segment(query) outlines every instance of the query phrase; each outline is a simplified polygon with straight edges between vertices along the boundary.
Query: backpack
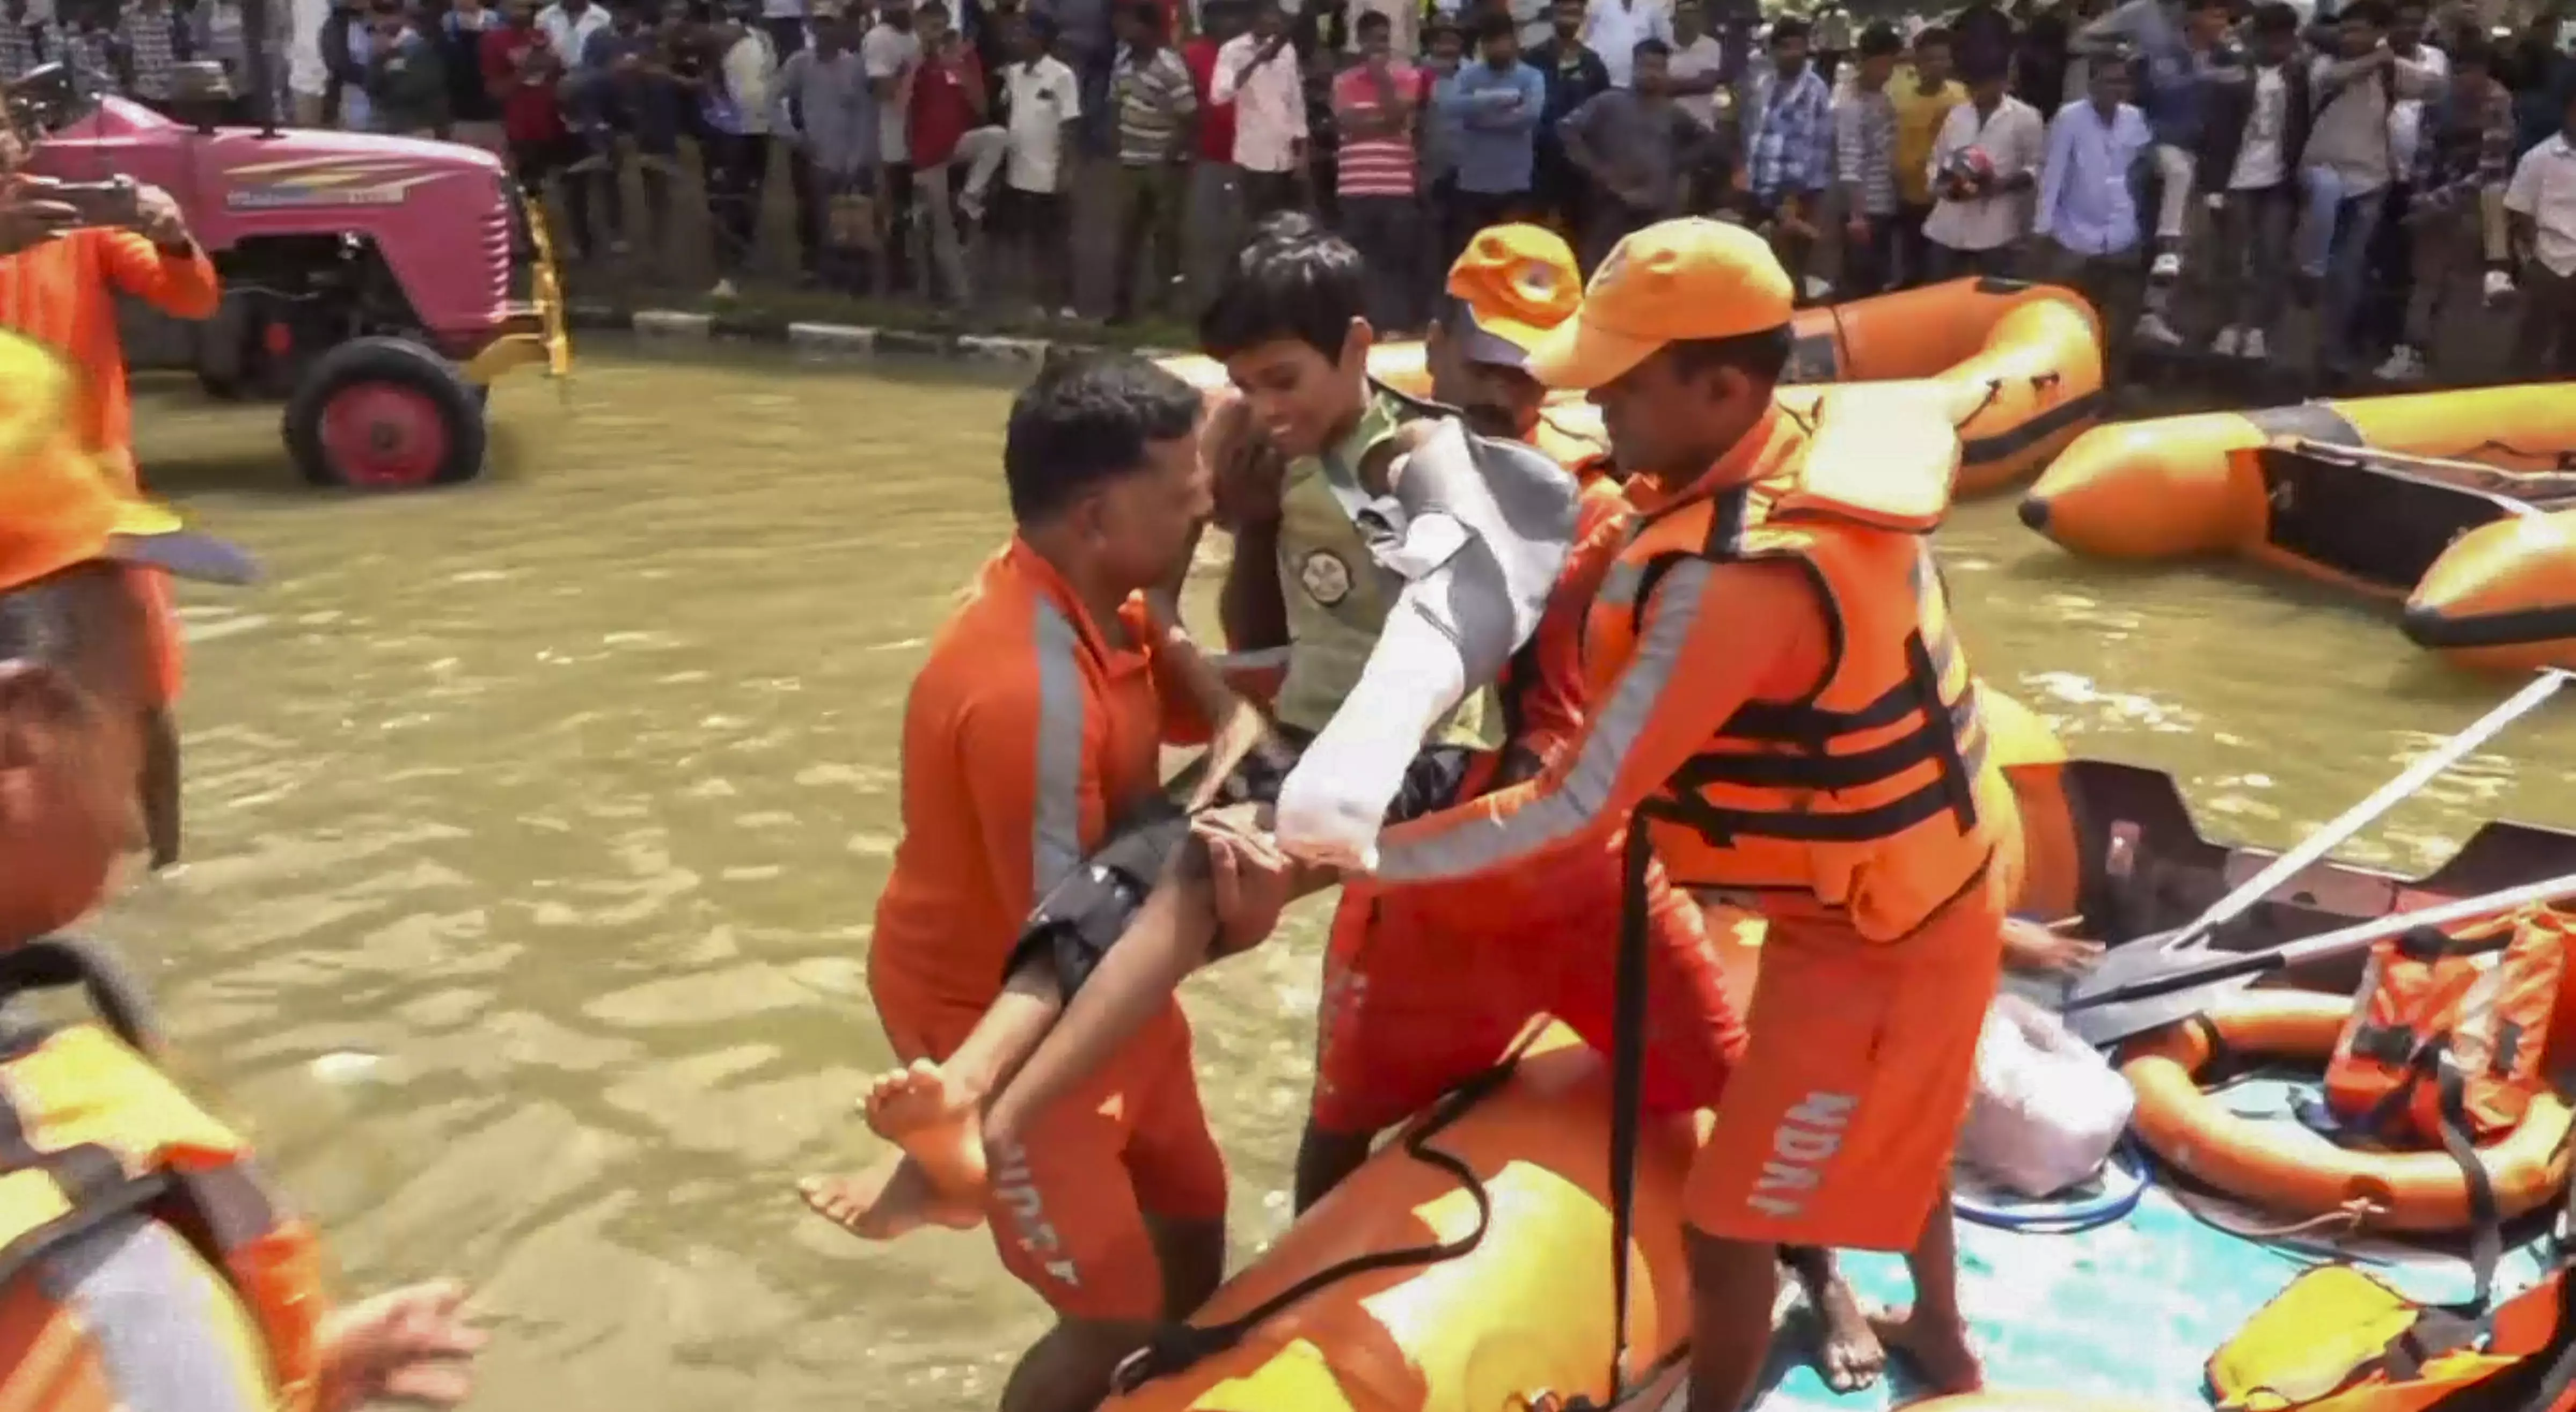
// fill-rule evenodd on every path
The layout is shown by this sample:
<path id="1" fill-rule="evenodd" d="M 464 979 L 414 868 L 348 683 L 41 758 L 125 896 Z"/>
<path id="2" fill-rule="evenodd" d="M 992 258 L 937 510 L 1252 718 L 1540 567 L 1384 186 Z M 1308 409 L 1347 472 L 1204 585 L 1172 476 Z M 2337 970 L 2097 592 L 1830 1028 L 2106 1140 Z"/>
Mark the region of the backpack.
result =
<path id="1" fill-rule="evenodd" d="M 2430 927 L 2417 927 L 2375 946 L 2350 1017 L 2339 1036 L 2325 1074 L 2326 1103 L 2347 1134 L 2400 1146 L 2474 1146 L 2513 1130 L 2544 1086 L 2543 1055 L 2564 979 L 2570 919 L 2553 909 L 2537 906 L 2451 934 Z"/>

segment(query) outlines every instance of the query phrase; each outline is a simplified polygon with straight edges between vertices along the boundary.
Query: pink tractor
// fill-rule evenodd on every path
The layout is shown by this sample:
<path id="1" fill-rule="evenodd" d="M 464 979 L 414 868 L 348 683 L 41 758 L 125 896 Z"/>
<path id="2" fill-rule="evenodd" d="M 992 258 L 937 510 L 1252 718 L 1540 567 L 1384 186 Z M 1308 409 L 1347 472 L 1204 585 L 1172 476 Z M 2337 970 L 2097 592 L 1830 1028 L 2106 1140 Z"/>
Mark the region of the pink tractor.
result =
<path id="1" fill-rule="evenodd" d="M 75 102 L 66 91 L 42 111 L 36 170 L 69 182 L 133 179 L 169 190 L 222 275 L 225 297 L 217 315 L 182 338 L 137 338 L 135 348 L 172 346 L 214 397 L 282 399 L 284 442 L 301 474 L 316 483 L 381 489 L 469 481 L 483 470 L 488 445 L 485 394 L 494 379 L 527 365 L 565 373 L 570 355 L 559 276 L 540 218 L 492 154 L 451 143 L 339 132 L 179 122 L 119 98 Z M 9 96 L 23 114 L 42 82 L 21 82 Z"/>

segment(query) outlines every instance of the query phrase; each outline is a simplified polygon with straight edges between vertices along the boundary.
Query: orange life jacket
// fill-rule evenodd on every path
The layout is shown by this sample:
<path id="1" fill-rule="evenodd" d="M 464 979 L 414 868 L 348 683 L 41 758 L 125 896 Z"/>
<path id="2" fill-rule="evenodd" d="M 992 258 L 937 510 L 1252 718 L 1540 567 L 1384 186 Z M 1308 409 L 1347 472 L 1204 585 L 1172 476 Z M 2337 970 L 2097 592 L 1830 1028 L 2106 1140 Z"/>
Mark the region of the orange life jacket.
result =
<path id="1" fill-rule="evenodd" d="M 34 1411 L 113 1404 L 95 1329 L 37 1288 L 42 1261 L 108 1222 L 132 1214 L 156 1219 L 191 1242 L 231 1285 L 264 1341 L 274 1406 L 287 1412 L 313 1407 L 319 1382 L 318 1326 L 325 1309 L 316 1239 L 309 1227 L 280 1213 L 248 1166 L 248 1150 L 232 1132 L 202 1111 L 140 1052 L 141 1036 L 88 1024 L 16 1035 L 0 1053 L 0 1349 L 13 1351 L 0 1372 L 0 1408 Z M 77 964 L 87 973 L 98 963 L 82 955 Z M 28 958 L 12 955 L 13 970 Z"/>
<path id="2" fill-rule="evenodd" d="M 2267 1407 L 2294 1407 L 2306 1412 L 2576 1412 L 2576 1284 L 2563 1263 L 2535 1286 L 2474 1321 L 2444 1317 L 2439 1310 L 2424 1310 L 2424 1320 L 2405 1329 L 2365 1361 L 2352 1382 L 2320 1397 L 2248 1405 L 2251 1412 Z M 2282 1354 L 2293 1361 L 2310 1356 L 2293 1336 L 2279 1341 Z"/>
<path id="3" fill-rule="evenodd" d="M 2546 907 L 2527 910 L 2452 934 L 2431 928 L 2415 928 L 2375 946 L 2355 1004 L 2326 1069 L 2328 1107 L 2352 1130 L 2375 1139 L 2427 1145 L 2484 1142 L 2513 1129 L 2544 1085 L 2543 1054 L 2565 975 L 2570 919 Z"/>
<path id="4" fill-rule="evenodd" d="M 1654 585 L 1673 565 L 1694 557 L 1719 562 L 1793 560 L 1813 575 L 1835 638 L 1826 680 L 1802 698 L 1751 701 L 1732 716 L 1644 808 L 1655 850 L 1678 885 L 1725 890 L 1803 892 L 1847 914 L 1855 930 L 1868 940 L 1898 940 L 1973 882 L 2013 829 L 2015 804 L 2003 772 L 1989 765 L 1970 667 L 1957 641 L 1928 537 L 1946 509 L 1959 446 L 1947 420 L 1840 406 L 1829 396 L 1812 435 L 1781 411 L 1748 481 L 1644 518 L 1597 597 L 1585 628 L 1591 700 L 1603 700 L 1635 652 Z"/>

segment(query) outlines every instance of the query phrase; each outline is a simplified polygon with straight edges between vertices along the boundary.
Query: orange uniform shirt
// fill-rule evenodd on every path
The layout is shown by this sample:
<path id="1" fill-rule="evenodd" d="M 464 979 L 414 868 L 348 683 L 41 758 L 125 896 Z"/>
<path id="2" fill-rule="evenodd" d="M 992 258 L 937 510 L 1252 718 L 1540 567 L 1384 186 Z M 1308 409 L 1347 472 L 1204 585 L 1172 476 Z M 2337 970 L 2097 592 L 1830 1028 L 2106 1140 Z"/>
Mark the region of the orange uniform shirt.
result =
<path id="1" fill-rule="evenodd" d="M 1573 468 L 1582 482 L 1575 527 L 1565 562 L 1517 671 L 1527 670 L 1527 685 L 1516 693 L 1515 743 L 1543 762 L 1551 760 L 1558 749 L 1579 734 L 1583 723 L 1586 674 L 1582 644 L 1584 619 L 1627 538 L 1635 509 L 1620 483 L 1596 471 Z"/>
<path id="2" fill-rule="evenodd" d="M 162 312 L 185 318 L 209 318 L 220 303 L 220 286 L 211 262 L 200 250 L 168 255 L 140 234 L 125 230 L 82 229 L 0 261 L 0 327 L 20 332 L 68 357 L 81 372 L 82 390 L 73 412 L 81 442 L 130 493 L 140 488 L 131 448 L 131 411 L 114 295 L 119 292 L 141 299 Z M 182 672 L 180 647 L 169 587 L 159 574 L 133 575 L 151 624 L 157 691 L 164 704 L 177 697 Z"/>
<path id="3" fill-rule="evenodd" d="M 206 318 L 216 311 L 221 291 L 213 265 L 201 251 L 165 254 L 143 236 L 125 230 L 83 229 L 0 261 L 0 326 L 25 334 L 67 355 L 84 374 L 85 394 L 77 413 L 85 447 L 102 453 L 132 484 L 131 415 L 114 295 L 120 291 L 178 318 Z"/>
<path id="4" fill-rule="evenodd" d="M 1163 740 L 1203 730 L 1148 648 L 1141 601 L 1132 602 L 1109 632 L 1094 622 L 1057 572 L 1016 537 L 980 571 L 969 597 L 938 632 L 907 700 L 902 741 L 902 838 L 878 905 L 870 963 L 870 987 L 892 1030 L 929 1025 L 932 1011 L 979 1013 L 997 995 L 1011 950 L 1037 900 L 1107 839 L 1112 821 L 1160 788 L 1159 755 Z"/>

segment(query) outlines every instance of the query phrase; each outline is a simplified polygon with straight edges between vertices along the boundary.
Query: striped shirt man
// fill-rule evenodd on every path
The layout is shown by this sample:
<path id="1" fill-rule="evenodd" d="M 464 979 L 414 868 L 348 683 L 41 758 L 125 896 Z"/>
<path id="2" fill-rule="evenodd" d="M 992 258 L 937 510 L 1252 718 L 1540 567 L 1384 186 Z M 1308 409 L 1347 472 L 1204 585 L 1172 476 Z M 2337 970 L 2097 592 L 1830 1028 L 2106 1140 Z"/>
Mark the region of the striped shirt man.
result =
<path id="1" fill-rule="evenodd" d="M 153 102 L 165 102 L 173 96 L 176 66 L 186 57 L 180 42 L 180 19 L 163 0 L 136 0 L 122 12 L 115 40 L 128 57 L 133 97 Z"/>
<path id="2" fill-rule="evenodd" d="M 1113 96 L 1118 128 L 1117 155 L 1122 166 L 1145 167 L 1185 160 L 1188 152 L 1177 145 L 1179 134 L 1198 109 L 1198 101 L 1188 68 L 1177 51 L 1159 44 L 1148 54 L 1140 54 L 1133 46 L 1120 49 L 1113 79 Z"/>
<path id="3" fill-rule="evenodd" d="M 1835 104 L 1835 178 L 1856 211 L 1873 217 L 1894 216 L 1899 208 L 1894 161 L 1897 122 L 1893 101 L 1883 89 L 1852 89 Z"/>
<path id="4" fill-rule="evenodd" d="M 1412 115 L 1420 108 L 1424 84 L 1417 70 L 1401 61 L 1390 61 L 1381 71 L 1363 62 L 1335 78 L 1332 105 L 1345 135 L 1338 152 L 1337 191 L 1344 197 L 1388 196 L 1409 198 L 1417 192 L 1417 174 Z M 1407 119 L 1393 131 L 1373 131 L 1365 136 L 1351 135 L 1375 127 L 1391 95 L 1403 107 Z"/>

